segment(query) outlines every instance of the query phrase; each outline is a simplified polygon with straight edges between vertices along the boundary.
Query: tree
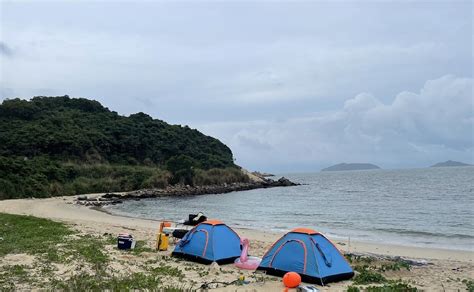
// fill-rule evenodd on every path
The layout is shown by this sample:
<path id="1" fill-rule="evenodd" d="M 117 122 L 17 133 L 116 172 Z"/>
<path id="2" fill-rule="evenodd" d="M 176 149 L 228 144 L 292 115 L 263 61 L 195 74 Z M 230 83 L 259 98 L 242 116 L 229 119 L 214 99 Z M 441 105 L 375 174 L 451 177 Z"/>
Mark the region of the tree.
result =
<path id="1" fill-rule="evenodd" d="M 166 163 L 166 169 L 171 172 L 172 176 L 171 183 L 174 184 L 180 183 L 188 185 L 193 185 L 194 167 L 196 162 L 190 157 L 186 155 L 181 155 L 170 158 Z"/>

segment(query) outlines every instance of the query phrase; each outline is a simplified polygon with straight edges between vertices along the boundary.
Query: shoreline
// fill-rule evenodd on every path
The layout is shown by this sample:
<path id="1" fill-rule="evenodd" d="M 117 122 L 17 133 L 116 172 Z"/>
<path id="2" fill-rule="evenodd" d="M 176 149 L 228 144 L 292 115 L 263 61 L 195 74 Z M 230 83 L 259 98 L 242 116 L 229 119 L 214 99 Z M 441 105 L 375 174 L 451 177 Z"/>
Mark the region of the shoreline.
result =
<path id="1" fill-rule="evenodd" d="M 146 199 L 164 197 L 175 197 L 194 196 L 216 194 L 222 194 L 241 191 L 245 191 L 257 189 L 262 189 L 280 187 L 288 187 L 301 185 L 299 183 L 295 183 L 284 177 L 277 180 L 269 179 L 262 177 L 257 177 L 253 176 L 249 176 L 250 180 L 249 182 L 238 182 L 230 184 L 216 185 L 200 185 L 196 186 L 182 185 L 178 185 L 168 186 L 165 188 L 145 189 L 125 192 L 116 192 L 88 194 L 72 196 L 76 198 L 75 203 L 86 206 L 93 207 L 103 207 L 103 206 L 120 204 L 125 201 Z"/>
<path id="2" fill-rule="evenodd" d="M 462 249 L 448 248 L 436 246 L 431 247 L 411 244 L 395 243 L 371 240 L 349 239 L 346 237 L 330 235 L 325 234 L 325 236 L 335 243 L 340 243 L 341 250 L 349 253 L 358 252 L 350 249 L 352 244 L 355 244 L 356 248 L 361 245 L 366 247 L 370 245 L 371 249 L 363 248 L 367 254 L 371 254 L 370 250 L 381 250 L 385 247 L 390 247 L 387 251 L 388 254 L 378 254 L 380 255 L 388 255 L 397 256 L 388 250 L 393 250 L 400 251 L 404 254 L 409 254 L 403 251 L 406 249 L 417 249 L 421 254 L 425 254 L 424 250 L 429 250 L 431 253 L 435 251 L 439 254 L 446 255 L 451 252 L 456 253 L 460 253 L 461 257 L 459 259 L 463 260 L 466 253 L 472 253 L 472 262 L 474 262 L 474 251 L 470 250 Z M 241 231 L 244 233 L 250 234 L 250 237 L 259 237 L 259 233 L 264 233 L 267 235 L 274 235 L 274 239 L 276 240 L 285 233 L 290 231 L 290 229 L 286 230 L 267 230 L 249 227 L 237 227 L 234 225 L 229 224 L 229 226 L 236 230 Z M 169 221 L 176 223 L 178 223 L 165 218 L 155 219 L 128 215 L 115 213 L 109 210 L 107 205 L 103 207 L 88 207 L 92 210 L 105 213 L 112 216 L 127 218 L 144 220 L 156 222 Z M 445 256 L 437 259 L 450 259 L 449 257 Z"/>
<path id="3" fill-rule="evenodd" d="M 113 257 L 126 262 L 134 268 L 124 270 L 124 275 L 144 269 L 139 265 L 151 258 L 158 259 L 161 263 L 175 267 L 184 273 L 187 284 L 192 283 L 198 287 L 205 282 L 214 281 L 222 281 L 231 282 L 239 275 L 243 275 L 250 280 L 249 284 L 242 286 L 232 285 L 215 289 L 214 291 L 281 291 L 283 287 L 280 278 L 266 275 L 264 283 L 253 280 L 255 275 L 252 271 L 240 270 L 231 264 L 218 266 L 218 272 L 214 266 L 184 261 L 180 261 L 170 257 L 174 248 L 172 240 L 168 251 L 160 252 L 155 251 L 156 236 L 160 220 L 147 219 L 111 214 L 102 208 L 90 208 L 74 203 L 74 197 L 57 197 L 44 199 L 17 199 L 0 201 L 0 213 L 5 213 L 21 215 L 29 215 L 65 223 L 85 236 L 114 236 L 123 232 L 131 233 L 139 241 L 144 242 L 149 251 L 131 259 L 131 254 L 121 252 L 111 247 L 107 250 Z M 388 271 L 383 274 L 388 280 L 403 281 L 420 289 L 428 291 L 439 291 L 442 286 L 447 291 L 454 291 L 467 289 L 464 281 L 471 281 L 474 270 L 474 253 L 467 251 L 462 251 L 361 242 L 351 240 L 350 244 L 345 240 L 329 238 L 341 252 L 357 257 L 365 257 L 380 265 L 384 263 L 397 263 L 402 262 L 408 264 L 410 268 Z M 253 256 L 262 257 L 265 253 L 284 233 L 241 228 L 233 228 L 239 235 L 250 239 L 250 249 L 249 254 Z M 316 286 L 321 291 L 346 291 L 349 286 L 353 285 L 353 280 L 347 280 L 324 286 Z M 28 259 L 28 255 L 22 254 L 12 255 L 8 261 L 15 259 L 15 264 L 23 264 L 17 259 Z M 74 274 L 75 268 L 69 266 L 70 272 L 62 276 L 67 278 Z M 169 284 L 182 285 L 177 280 L 170 280 Z M 91 196 L 99 196 L 102 194 L 92 194 Z M 205 277 L 195 271 L 201 271 Z M 287 291 L 296 291 L 295 288 Z M 24 264 L 28 265 L 27 260 Z"/>
<path id="4" fill-rule="evenodd" d="M 28 215 L 55 220 L 72 224 L 112 224 L 115 226 L 122 226 L 126 228 L 145 228 L 149 230 L 157 230 L 159 223 L 163 220 L 155 219 L 148 219 L 118 214 L 109 211 L 105 208 L 99 207 L 88 207 L 73 203 L 76 196 L 67 196 L 42 199 L 16 199 L 0 201 L 0 212 L 21 215 Z M 470 263 L 474 263 L 474 252 L 466 250 L 449 249 L 432 247 L 425 247 L 375 242 L 370 241 L 350 240 L 336 237 L 328 236 L 343 252 L 360 253 L 371 255 L 408 257 L 414 259 L 437 260 L 453 260 Z M 260 241 L 274 242 L 285 233 L 280 232 L 248 228 L 236 227 L 230 226 L 246 237 Z M 87 196 L 96 197 L 100 196 L 103 194 L 90 194 Z"/>

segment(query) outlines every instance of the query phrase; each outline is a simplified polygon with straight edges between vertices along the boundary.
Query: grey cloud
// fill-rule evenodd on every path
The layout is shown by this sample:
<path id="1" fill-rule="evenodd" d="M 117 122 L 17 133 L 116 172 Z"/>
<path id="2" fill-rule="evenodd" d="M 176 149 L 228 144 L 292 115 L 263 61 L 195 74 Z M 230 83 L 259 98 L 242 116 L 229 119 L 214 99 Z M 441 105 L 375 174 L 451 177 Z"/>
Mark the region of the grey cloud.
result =
<path id="1" fill-rule="evenodd" d="M 17 96 L 26 98 L 51 92 L 55 95 L 66 94 L 97 99 L 106 106 L 125 115 L 141 111 L 172 123 L 186 124 L 222 139 L 232 147 L 240 164 L 264 168 L 291 165 L 296 169 L 339 161 L 376 159 L 388 165 L 401 165 L 400 161 L 412 161 L 415 166 L 435 157 L 464 158 L 471 154 L 472 115 L 468 115 L 469 83 L 472 77 L 472 2 L 342 2 L 304 1 L 295 3 L 276 1 L 144 2 L 116 1 L 82 2 L 15 2 L 2 4 L 2 42 L 22 49 L 14 58 L 2 58 L 1 80 L 4 98 Z"/>
<path id="2" fill-rule="evenodd" d="M 13 50 L 5 43 L 4 42 L 0 42 L 0 55 L 2 55 L 8 57 L 12 57 L 14 54 Z"/>
<path id="3" fill-rule="evenodd" d="M 265 164 L 266 155 L 262 158 L 257 151 L 249 152 L 239 143 L 244 135 L 247 141 L 265 141 L 269 146 L 269 156 L 274 158 L 275 168 L 284 169 L 290 165 L 312 165 L 312 170 L 318 170 L 318 167 L 344 161 L 349 162 L 363 161 L 378 163 L 386 167 L 394 167 L 427 165 L 438 160 L 457 159 L 474 163 L 474 139 L 473 135 L 474 117 L 472 93 L 473 78 L 459 78 L 449 75 L 428 81 L 418 93 L 405 91 L 398 94 L 391 103 L 386 104 L 369 93 L 362 93 L 346 101 L 341 110 L 292 119 L 285 122 L 267 121 L 221 125 L 215 128 L 211 124 L 203 128 L 208 132 L 213 132 L 228 142 L 241 162 L 257 169 Z"/>
<path id="4" fill-rule="evenodd" d="M 249 136 L 244 134 L 245 133 L 239 133 L 236 138 L 237 139 L 240 146 L 240 147 L 245 148 L 249 148 L 254 151 L 267 151 L 272 149 L 272 146 L 268 143 L 259 139 L 256 137 Z"/>

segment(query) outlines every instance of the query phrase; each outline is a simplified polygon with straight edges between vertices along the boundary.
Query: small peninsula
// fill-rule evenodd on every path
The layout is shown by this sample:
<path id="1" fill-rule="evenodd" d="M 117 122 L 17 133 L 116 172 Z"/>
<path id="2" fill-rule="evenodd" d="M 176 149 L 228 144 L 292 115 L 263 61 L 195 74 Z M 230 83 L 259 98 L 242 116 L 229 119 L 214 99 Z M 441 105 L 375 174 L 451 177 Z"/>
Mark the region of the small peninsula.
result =
<path id="1" fill-rule="evenodd" d="M 211 193 L 221 193 L 240 190 L 295 185 L 285 178 L 276 181 L 252 175 L 234 163 L 234 155 L 230 148 L 220 141 L 187 126 L 169 124 L 141 112 L 127 116 L 120 115 L 104 106 L 97 101 L 83 98 L 71 98 L 67 95 L 54 97 L 38 96 L 27 100 L 18 98 L 3 100 L 0 104 L 0 200 L 36 197 L 37 198 L 93 193 L 118 192 L 130 192 L 144 189 L 151 190 L 140 196 L 185 195 Z M 153 192 L 157 189 L 167 190 L 163 192 Z"/>
<path id="2" fill-rule="evenodd" d="M 368 163 L 341 163 L 323 169 L 320 171 L 344 171 L 363 170 L 380 169 L 380 167 L 376 165 Z"/>
<path id="3" fill-rule="evenodd" d="M 437 163 L 429 167 L 455 167 L 466 166 L 470 166 L 472 165 L 461 162 L 449 160 L 448 161 L 442 162 Z"/>

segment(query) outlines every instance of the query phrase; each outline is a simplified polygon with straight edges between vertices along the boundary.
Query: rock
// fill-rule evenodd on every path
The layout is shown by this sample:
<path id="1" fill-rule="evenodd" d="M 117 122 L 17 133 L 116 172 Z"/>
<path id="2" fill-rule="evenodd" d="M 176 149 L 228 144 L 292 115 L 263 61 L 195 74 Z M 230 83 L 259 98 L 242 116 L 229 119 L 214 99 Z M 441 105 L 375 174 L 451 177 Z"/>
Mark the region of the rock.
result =
<path id="1" fill-rule="evenodd" d="M 279 185 L 286 186 L 295 186 L 296 184 L 292 182 L 288 179 L 284 177 L 281 178 L 277 181 L 281 184 Z"/>
<path id="2" fill-rule="evenodd" d="M 102 198 L 107 198 L 109 199 L 122 197 L 118 194 L 111 193 L 107 193 L 104 195 L 102 195 Z"/>
<path id="3" fill-rule="evenodd" d="M 86 206 L 100 206 L 120 204 L 125 200 L 138 200 L 146 198 L 153 198 L 167 196 L 190 196 L 208 194 L 220 194 L 238 191 L 250 190 L 259 188 L 282 187 L 295 186 L 300 184 L 295 183 L 284 177 L 283 177 L 275 181 L 269 178 L 259 182 L 236 183 L 219 185 L 201 186 L 178 186 L 169 186 L 163 189 L 146 189 L 134 191 L 122 194 L 107 193 L 98 198 L 91 198 L 89 199 L 83 195 L 78 197 L 75 203 Z"/>

